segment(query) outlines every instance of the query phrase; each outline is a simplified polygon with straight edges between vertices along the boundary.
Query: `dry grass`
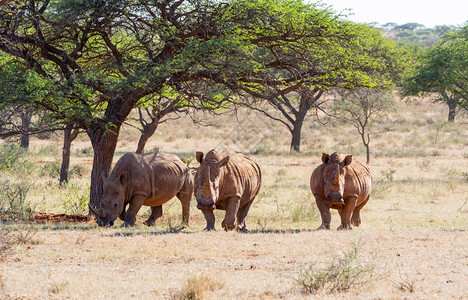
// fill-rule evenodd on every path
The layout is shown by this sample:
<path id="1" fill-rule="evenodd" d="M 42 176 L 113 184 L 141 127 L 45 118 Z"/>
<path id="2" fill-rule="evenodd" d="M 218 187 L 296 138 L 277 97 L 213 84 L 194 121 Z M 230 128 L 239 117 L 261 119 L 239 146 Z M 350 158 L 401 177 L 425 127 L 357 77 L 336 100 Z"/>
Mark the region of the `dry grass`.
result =
<path id="1" fill-rule="evenodd" d="M 213 295 L 209 295 L 216 291 L 223 288 L 224 284 L 217 281 L 213 279 L 209 276 L 205 274 L 200 275 L 196 275 L 189 278 L 183 288 L 178 292 L 172 295 L 170 299 L 177 300 L 198 300 L 207 299 L 213 297 Z"/>
<path id="2" fill-rule="evenodd" d="M 136 228 L 119 228 L 119 221 L 114 228 L 98 228 L 94 222 L 77 225 L 63 224 L 32 225 L 34 229 L 23 244 L 16 243 L 0 265 L 0 298 L 51 298 L 96 299 L 119 298 L 158 299 L 200 293 L 207 299 L 232 298 L 254 299 L 348 298 L 464 298 L 468 289 L 468 257 L 466 253 L 468 221 L 468 179 L 468 127 L 459 123 L 442 125 L 447 113 L 444 106 L 423 101 L 419 103 L 400 103 L 400 114 L 376 124 L 371 143 L 371 167 L 374 183 L 373 196 L 362 212 L 362 226 L 346 232 L 316 232 L 321 222 L 309 189 L 310 173 L 320 162 L 321 153 L 339 151 L 353 154 L 363 160 L 365 153 L 355 129 L 344 125 L 323 126 L 313 122 L 304 124 L 302 154 L 289 154 L 289 133 L 281 126 L 252 113 L 241 112 L 238 117 L 226 115 L 214 117 L 207 116 L 204 121 L 215 126 L 199 127 L 186 118 L 162 124 L 146 149 L 157 148 L 189 159 L 195 151 L 208 151 L 213 148 L 244 152 L 258 162 L 263 171 L 263 187 L 247 218 L 248 234 L 202 231 L 206 222 L 193 201 L 189 228 L 180 228 L 181 203 L 175 198 L 163 206 L 164 214 L 151 229 L 141 224 L 148 209 L 141 209 Z M 23 171 L 5 170 L 0 174 L 16 183 L 27 178 L 30 185 L 26 200 L 38 211 L 63 213 L 70 195 L 87 195 L 92 158 L 87 138 L 81 135 L 73 145 L 71 166 L 77 170 L 69 185 L 60 187 L 57 179 L 50 174 L 60 157 L 61 138 L 53 135 L 50 140 L 33 140 Z M 294 281 L 304 269 L 314 263 L 327 267 L 337 254 L 347 250 L 358 241 L 364 242 L 359 252 L 364 264 L 372 262 L 377 272 L 388 276 L 373 279 L 366 285 L 355 285 L 347 291 L 332 293 L 324 288 L 316 296 L 304 295 Z M 139 132 L 129 126 L 124 126 L 114 161 L 125 152 L 135 150 Z M 337 211 L 332 212 L 332 229 L 339 226 Z M 6 225 L 9 232 L 18 232 L 22 229 L 16 225 Z M 218 231 L 223 217 L 223 212 L 216 212 Z"/>

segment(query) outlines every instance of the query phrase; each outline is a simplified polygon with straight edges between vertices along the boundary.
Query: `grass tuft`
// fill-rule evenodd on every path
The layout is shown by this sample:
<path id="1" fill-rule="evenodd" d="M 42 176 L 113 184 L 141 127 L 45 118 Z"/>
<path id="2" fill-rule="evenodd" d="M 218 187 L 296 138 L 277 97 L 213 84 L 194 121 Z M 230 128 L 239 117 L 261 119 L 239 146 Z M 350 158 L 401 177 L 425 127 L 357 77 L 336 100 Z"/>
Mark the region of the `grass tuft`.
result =
<path id="1" fill-rule="evenodd" d="M 210 277 L 206 275 L 198 275 L 188 279 L 185 285 L 182 290 L 175 294 L 170 297 L 174 300 L 198 300 L 207 299 L 207 294 L 217 290 L 223 288 L 224 284 L 220 282 L 214 280 Z"/>

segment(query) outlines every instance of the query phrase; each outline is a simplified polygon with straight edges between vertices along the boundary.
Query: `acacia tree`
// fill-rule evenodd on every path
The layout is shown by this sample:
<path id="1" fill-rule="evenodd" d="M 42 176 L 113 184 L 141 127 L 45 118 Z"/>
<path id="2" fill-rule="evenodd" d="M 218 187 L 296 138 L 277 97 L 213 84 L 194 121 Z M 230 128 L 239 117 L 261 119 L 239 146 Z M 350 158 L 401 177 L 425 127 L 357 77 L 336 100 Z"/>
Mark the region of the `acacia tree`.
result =
<path id="1" fill-rule="evenodd" d="M 21 136 L 21 144 L 27 148 L 28 139 L 30 134 L 36 134 L 56 130 L 60 128 L 56 122 L 52 122 L 43 118 L 40 110 L 36 102 L 45 97 L 54 97 L 49 91 L 54 89 L 48 83 L 16 61 L 8 58 L 4 56 L 0 56 L 0 94 L 0 138 L 9 138 L 15 136 Z"/>
<path id="2" fill-rule="evenodd" d="M 306 68 L 305 66 L 328 65 L 321 55 L 317 61 L 306 55 L 311 49 L 303 46 L 316 44 L 314 51 L 330 51 L 334 42 L 329 36 L 345 40 L 352 26 L 335 22 L 336 16 L 325 10 L 297 1 L 264 1 L 230 0 L 222 3 L 214 0 L 167 0 L 163 1 L 135 0 L 92 1 L 86 0 L 68 0 L 62 1 L 32 0 L 27 2 L 9 1 L 4 9 L 12 13 L 0 15 L 0 50 L 23 61 L 60 91 L 61 98 L 44 98 L 37 104 L 49 112 L 49 116 L 66 124 L 72 123 L 84 129 L 90 139 L 94 152 L 90 191 L 90 205 L 98 205 L 102 191 L 102 174 L 109 171 L 121 126 L 141 99 L 160 93 L 166 86 L 178 92 L 185 83 L 196 82 L 199 96 L 206 87 L 221 86 L 268 99 L 273 99 L 302 85 L 302 78 L 309 78 L 312 74 L 323 82 L 331 76 L 321 68 Z M 329 59 L 344 63 L 338 50 L 333 57 L 325 56 Z M 225 101 L 224 97 L 211 97 L 200 101 Z M 341 68 L 335 72 L 347 77 L 346 68 Z M 368 68 L 376 62 L 370 61 Z"/>
<path id="3" fill-rule="evenodd" d="M 286 41 L 279 41 L 272 44 L 267 51 L 259 52 L 255 58 L 262 66 L 266 62 L 274 64 L 275 68 L 267 68 L 264 72 L 260 72 L 251 80 L 238 87 L 238 92 L 254 98 L 247 105 L 262 112 L 268 117 L 285 125 L 291 133 L 291 151 L 300 151 L 300 145 L 302 125 L 310 112 L 319 109 L 325 101 L 322 97 L 330 88 L 346 88 L 350 89 L 359 87 L 376 88 L 385 88 L 402 72 L 403 49 L 398 48 L 395 43 L 382 37 L 380 32 L 369 27 L 342 20 L 332 12 L 295 1 L 286 11 L 284 7 L 273 5 L 267 14 L 258 17 L 257 23 L 244 24 L 244 32 L 255 31 L 255 24 L 269 22 L 272 35 L 281 36 L 286 28 L 293 28 L 297 35 Z M 272 113 L 261 106 L 255 106 L 265 102 L 277 112 Z M 270 21 L 268 14 L 277 14 L 283 17 Z"/>
<path id="4" fill-rule="evenodd" d="M 411 75 L 404 80 L 402 96 L 420 96 L 435 92 L 438 96 L 435 101 L 447 103 L 449 109 L 448 116 L 448 121 L 454 121 L 457 108 L 468 110 L 468 23 L 463 27 L 459 28 L 455 33 L 447 33 L 443 40 L 427 50 L 420 59 L 419 64 L 414 67 Z"/>
<path id="5" fill-rule="evenodd" d="M 17 61 L 5 59 L 3 55 L 3 62 L 0 66 L 0 84 L 3 88 L 0 91 L 0 137 L 11 137 L 20 135 L 20 145 L 24 148 L 28 148 L 30 135 L 60 130 L 64 130 L 64 141 L 62 155 L 62 162 L 60 170 L 60 183 L 68 182 L 68 172 L 70 160 L 70 152 L 71 144 L 78 134 L 78 129 L 71 124 L 64 125 L 58 120 L 47 118 L 42 109 L 38 104 L 45 98 L 50 99 L 57 96 L 54 88 L 48 85 L 49 82 L 28 69 Z"/>
<path id="6" fill-rule="evenodd" d="M 370 145 L 373 121 L 374 121 L 376 117 L 383 117 L 395 110 L 396 106 L 391 90 L 374 90 L 361 88 L 359 89 L 337 91 L 338 98 L 333 103 L 332 109 L 335 113 L 335 116 L 343 121 L 351 123 L 357 130 L 361 137 L 362 142 L 366 149 L 366 161 L 368 165 L 370 162 Z"/>
<path id="7" fill-rule="evenodd" d="M 318 88 L 310 89 L 306 87 L 300 87 L 297 91 L 281 94 L 274 98 L 263 101 L 267 106 L 258 103 L 256 99 L 249 101 L 248 100 L 241 104 L 255 110 L 260 112 L 267 117 L 273 120 L 281 123 L 287 127 L 292 136 L 290 146 L 291 151 L 300 151 L 301 137 L 302 128 L 304 121 L 311 110 L 315 110 L 317 112 L 325 102 L 321 96 L 323 95 L 324 91 Z M 279 111 L 279 116 L 267 108 L 270 108 Z"/>
<path id="8" fill-rule="evenodd" d="M 222 38 L 226 24 L 218 22 L 226 5 L 207 1 L 166 1 L 162 2 L 142 1 L 88 1 L 74 0 L 55 2 L 45 1 L 12 2 L 7 4 L 8 10 L 16 13 L 2 14 L 0 22 L 0 50 L 23 60 L 40 75 L 60 87 L 63 99 L 42 99 L 38 104 L 50 113 L 51 118 L 60 119 L 64 124 L 73 123 L 84 129 L 91 140 L 94 151 L 94 156 L 91 180 L 91 205 L 97 205 L 102 193 L 102 183 L 101 174 L 109 171 L 117 142 L 120 128 L 132 109 L 140 99 L 159 91 L 166 85 L 178 86 L 179 82 L 194 80 L 202 81 L 211 71 L 197 64 L 222 51 Z"/>

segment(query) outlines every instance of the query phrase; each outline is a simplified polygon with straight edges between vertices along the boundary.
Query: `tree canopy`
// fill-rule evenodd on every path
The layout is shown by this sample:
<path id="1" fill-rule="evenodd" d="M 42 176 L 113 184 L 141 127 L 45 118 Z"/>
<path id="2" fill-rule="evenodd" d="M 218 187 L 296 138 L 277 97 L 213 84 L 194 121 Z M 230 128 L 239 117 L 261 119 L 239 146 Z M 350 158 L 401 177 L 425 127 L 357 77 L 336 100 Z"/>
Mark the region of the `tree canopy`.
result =
<path id="1" fill-rule="evenodd" d="M 454 119 L 456 106 L 464 109 L 468 109 L 468 23 L 453 33 L 448 33 L 443 40 L 426 51 L 421 58 L 419 63 L 414 69 L 412 74 L 405 80 L 403 92 L 403 96 L 419 96 L 430 93 L 436 93 L 439 97 L 435 100 L 448 103 L 450 109 L 449 116 L 449 121 Z"/>
<path id="2" fill-rule="evenodd" d="M 343 20 L 321 4 L 308 4 L 301 0 L 230 0 L 226 1 L 206 0 L 61 0 L 44 0 L 16 1 L 4 1 L 0 18 L 0 50 L 22 62 L 23 66 L 35 71 L 60 97 L 43 97 L 34 102 L 56 120 L 83 128 L 89 136 L 94 149 L 93 169 L 91 177 L 91 204 L 96 205 L 102 193 L 101 174 L 109 171 L 121 126 L 135 106 L 168 90 L 177 97 L 182 95 L 186 101 L 200 100 L 200 107 L 219 107 L 227 99 L 226 89 L 259 98 L 271 100 L 303 87 L 324 90 L 336 86 L 348 88 L 363 86 L 372 88 L 387 85 L 397 73 L 398 65 L 392 58 L 396 50 L 375 30 Z"/>

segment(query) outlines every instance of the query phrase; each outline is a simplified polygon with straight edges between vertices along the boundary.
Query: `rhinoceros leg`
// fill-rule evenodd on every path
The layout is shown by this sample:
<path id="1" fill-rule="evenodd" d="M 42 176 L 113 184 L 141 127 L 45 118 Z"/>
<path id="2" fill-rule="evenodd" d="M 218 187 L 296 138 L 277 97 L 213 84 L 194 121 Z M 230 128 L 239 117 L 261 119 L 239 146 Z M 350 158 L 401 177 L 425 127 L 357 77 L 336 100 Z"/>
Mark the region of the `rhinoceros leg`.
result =
<path id="1" fill-rule="evenodd" d="M 215 217 L 213 211 L 214 210 L 203 209 L 202 211 L 206 220 L 207 224 L 204 230 L 211 231 L 209 230 L 214 230 Z"/>
<path id="2" fill-rule="evenodd" d="M 191 177 L 191 175 L 188 175 L 183 186 L 177 195 L 177 198 L 181 201 L 182 207 L 182 221 L 183 225 L 188 225 L 189 223 L 190 209 L 190 202 L 192 197 L 193 191 L 193 181 Z"/>
<path id="3" fill-rule="evenodd" d="M 161 217 L 163 213 L 162 206 L 163 205 L 161 205 L 157 206 L 151 207 L 151 212 L 152 210 L 150 217 L 145 221 L 142 223 L 148 226 L 152 226 L 154 225 L 157 218 Z"/>
<path id="4" fill-rule="evenodd" d="M 352 229 L 351 222 L 351 215 L 356 207 L 356 205 L 357 197 L 350 197 L 346 199 L 344 199 L 345 204 L 341 211 L 340 215 L 341 219 L 341 225 L 337 228 L 338 230 L 347 229 Z"/>
<path id="5" fill-rule="evenodd" d="M 124 205 L 122 212 L 119 217 L 119 219 L 123 221 L 125 220 L 126 210 L 126 209 L 128 202 L 125 202 Z"/>
<path id="6" fill-rule="evenodd" d="M 136 215 L 146 199 L 146 197 L 142 195 L 136 195 L 131 198 L 128 209 L 125 216 L 124 226 L 134 226 L 136 219 Z"/>
<path id="7" fill-rule="evenodd" d="M 237 216 L 239 209 L 240 202 L 240 198 L 236 197 L 228 198 L 227 202 L 225 219 L 223 220 L 222 225 L 225 231 L 234 230 L 237 226 L 236 222 L 237 220 Z"/>
<path id="8" fill-rule="evenodd" d="M 244 231 L 248 230 L 246 228 L 245 219 L 247 215 L 251 205 L 253 201 L 253 198 L 251 201 L 239 209 L 238 213 L 237 214 L 237 218 L 238 230 Z"/>
<path id="9" fill-rule="evenodd" d="M 369 198 L 369 195 L 363 202 L 354 209 L 351 219 L 351 223 L 355 226 L 357 227 L 361 224 L 360 211 L 364 205 L 368 202 Z"/>
<path id="10" fill-rule="evenodd" d="M 320 212 L 321 216 L 322 222 L 321 226 L 316 229 L 320 230 L 324 229 L 328 230 L 330 229 L 331 217 L 330 208 L 328 204 L 323 196 L 319 194 L 315 194 L 316 204 Z"/>

